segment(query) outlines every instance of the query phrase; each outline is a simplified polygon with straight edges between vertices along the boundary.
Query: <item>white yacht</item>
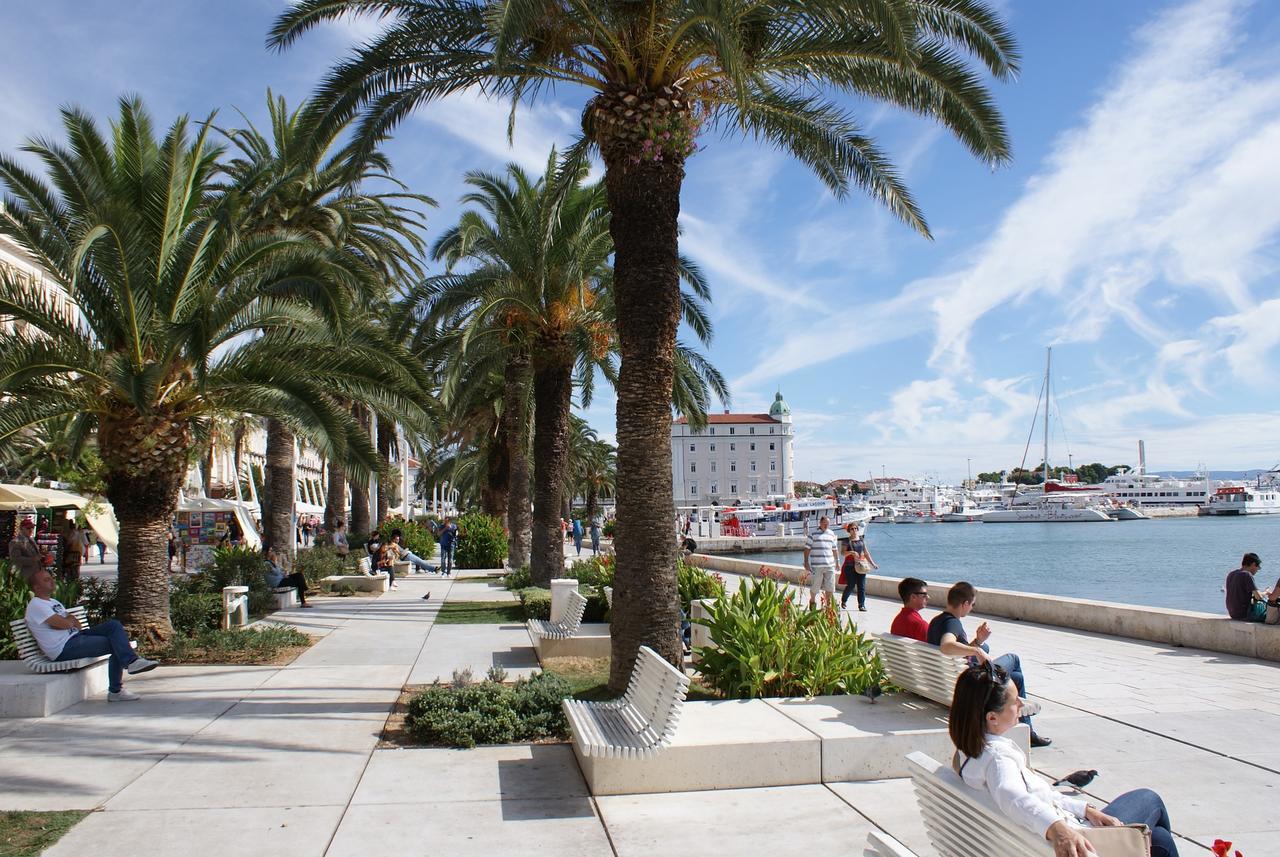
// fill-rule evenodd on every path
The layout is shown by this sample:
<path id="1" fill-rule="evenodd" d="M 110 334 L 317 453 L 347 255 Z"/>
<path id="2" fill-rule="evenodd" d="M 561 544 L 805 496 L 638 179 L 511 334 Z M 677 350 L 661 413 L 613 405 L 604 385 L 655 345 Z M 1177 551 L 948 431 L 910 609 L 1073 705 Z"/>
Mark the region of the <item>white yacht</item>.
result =
<path id="1" fill-rule="evenodd" d="M 1277 467 L 1259 476 L 1253 485 L 1220 487 L 1209 499 L 1209 503 L 1203 511 L 1210 515 L 1241 515 L 1280 514 L 1280 464 Z"/>
<path id="2" fill-rule="evenodd" d="M 1146 473 L 1144 441 L 1139 440 L 1139 463 L 1136 471 L 1125 470 L 1108 477 L 1098 487 L 1115 500 L 1130 506 L 1198 506 L 1206 504 L 1213 492 L 1212 480 L 1205 472 L 1197 472 L 1192 478 L 1182 479 Z"/>

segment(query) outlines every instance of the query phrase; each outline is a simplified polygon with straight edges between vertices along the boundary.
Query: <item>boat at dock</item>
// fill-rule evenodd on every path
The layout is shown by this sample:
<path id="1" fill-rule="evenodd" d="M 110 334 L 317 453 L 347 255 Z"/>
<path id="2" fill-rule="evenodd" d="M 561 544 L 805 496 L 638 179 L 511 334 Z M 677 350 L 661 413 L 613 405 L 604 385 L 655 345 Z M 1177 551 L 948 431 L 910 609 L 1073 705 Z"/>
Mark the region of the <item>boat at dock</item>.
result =
<path id="1" fill-rule="evenodd" d="M 1266 473 L 1259 475 L 1253 485 L 1240 486 L 1236 485 L 1219 487 L 1210 497 L 1208 503 L 1202 510 L 1203 514 L 1219 516 L 1232 516 L 1280 514 L 1280 464 Z"/>

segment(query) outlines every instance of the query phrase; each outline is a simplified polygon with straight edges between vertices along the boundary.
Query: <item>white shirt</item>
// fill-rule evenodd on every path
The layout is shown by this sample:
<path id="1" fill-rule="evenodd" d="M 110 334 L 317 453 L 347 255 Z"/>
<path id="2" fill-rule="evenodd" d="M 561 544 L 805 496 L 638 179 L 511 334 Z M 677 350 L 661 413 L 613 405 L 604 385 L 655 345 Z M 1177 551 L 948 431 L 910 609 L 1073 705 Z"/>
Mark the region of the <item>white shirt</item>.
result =
<path id="1" fill-rule="evenodd" d="M 1011 740 L 1003 736 L 988 735 L 984 752 L 976 758 L 969 758 L 960 753 L 957 758 L 963 763 L 960 773 L 961 778 L 969 787 L 988 790 L 1003 814 L 1042 838 L 1053 823 L 1063 819 L 1075 827 L 1088 826 L 1082 823 L 1088 801 L 1066 796 L 1052 789 L 1046 781 L 1027 768 L 1024 752 Z"/>
<path id="2" fill-rule="evenodd" d="M 810 533 L 806 542 L 806 548 L 809 552 L 809 567 L 829 568 L 834 569 L 837 565 L 838 538 L 829 526 L 826 530 L 816 530 Z"/>
<path id="3" fill-rule="evenodd" d="M 71 629 L 55 629 L 45 623 L 52 615 L 67 616 L 66 608 L 57 599 L 44 599 L 33 597 L 26 608 L 25 621 L 42 652 L 51 660 L 56 660 L 61 653 L 67 641 L 78 632 Z"/>

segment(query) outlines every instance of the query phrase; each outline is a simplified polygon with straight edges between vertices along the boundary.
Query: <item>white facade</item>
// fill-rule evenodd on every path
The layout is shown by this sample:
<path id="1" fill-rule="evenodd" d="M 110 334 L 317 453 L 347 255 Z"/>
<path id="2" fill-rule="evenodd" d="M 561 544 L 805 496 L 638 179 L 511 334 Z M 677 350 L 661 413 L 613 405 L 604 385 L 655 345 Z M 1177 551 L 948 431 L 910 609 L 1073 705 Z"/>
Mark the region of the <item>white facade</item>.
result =
<path id="1" fill-rule="evenodd" d="M 673 421 L 671 429 L 672 477 L 674 499 L 677 506 L 707 505 L 713 502 L 723 505 L 743 502 L 762 502 L 772 495 L 791 496 L 794 492 L 794 436 L 790 410 L 779 392 L 768 414 L 709 414 L 707 429 L 695 433 L 683 418 Z"/>

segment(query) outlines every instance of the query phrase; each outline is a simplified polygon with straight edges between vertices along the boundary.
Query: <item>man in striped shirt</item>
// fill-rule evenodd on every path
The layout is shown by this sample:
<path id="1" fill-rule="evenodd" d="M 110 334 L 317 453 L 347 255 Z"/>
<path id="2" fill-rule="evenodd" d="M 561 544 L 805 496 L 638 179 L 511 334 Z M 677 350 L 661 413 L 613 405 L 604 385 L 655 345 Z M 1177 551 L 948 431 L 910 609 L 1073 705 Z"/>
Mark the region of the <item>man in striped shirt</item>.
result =
<path id="1" fill-rule="evenodd" d="M 825 516 L 820 518 L 817 530 L 809 534 L 804 551 L 804 566 L 810 575 L 810 609 L 816 606 L 819 590 L 828 593 L 828 602 L 834 599 L 836 573 L 838 558 L 838 540 L 834 532 L 829 529 L 829 518 Z"/>

